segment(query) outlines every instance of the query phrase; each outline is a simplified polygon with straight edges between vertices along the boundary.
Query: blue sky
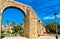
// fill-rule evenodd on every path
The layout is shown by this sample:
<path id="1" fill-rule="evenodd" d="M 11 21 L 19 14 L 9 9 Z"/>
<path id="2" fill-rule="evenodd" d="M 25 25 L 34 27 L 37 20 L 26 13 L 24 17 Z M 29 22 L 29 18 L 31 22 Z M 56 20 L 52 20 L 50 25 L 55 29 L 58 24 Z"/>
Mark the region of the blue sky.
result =
<path id="1" fill-rule="evenodd" d="M 60 0 L 14 0 L 18 2 L 21 2 L 21 3 L 26 4 L 32 7 L 40 19 L 41 19 L 44 24 L 50 23 L 56 21 L 54 20 L 54 13 L 58 13 L 57 22 L 60 23 Z M 19 10 L 16 10 L 14 9 L 13 11 L 15 12 L 13 14 L 15 13 L 19 13 Z M 11 10 L 10 9 L 5 11 L 4 13 L 6 13 L 10 11 L 11 12 L 12 9 Z M 20 17 L 16 19 L 19 19 L 20 20 L 20 19 L 23 19 L 24 17 L 22 17 L 22 16 L 24 16 L 24 15 L 21 15 L 21 18 Z M 4 24 L 6 23 L 4 21 L 2 22 Z M 7 15 L 9 15 L 9 12 L 6 16 L 7 17 Z M 18 24 L 20 23 L 20 21 L 18 23 L 16 22 Z M 7 18 L 3 19 L 4 20 Z M 23 23 L 23 21 L 21 23 Z M 18 11 L 18 12 L 15 11 Z M 5 16 L 2 16 L 5 17 Z M 16 15 L 17 16 L 17 15 Z M 20 16 L 20 15 L 19 16 Z M 12 17 L 13 18 L 13 17 Z M 19 19 L 20 18 L 20 19 Z M 10 23 L 11 23 L 11 22 Z"/>
<path id="2" fill-rule="evenodd" d="M 10 8 L 6 9 L 3 13 L 3 17 L 2 24 L 6 24 L 6 20 L 10 21 L 8 23 L 9 26 L 11 26 L 12 22 L 15 22 L 17 24 L 22 24 L 20 23 L 24 24 L 24 16 L 23 12 L 15 8 Z"/>

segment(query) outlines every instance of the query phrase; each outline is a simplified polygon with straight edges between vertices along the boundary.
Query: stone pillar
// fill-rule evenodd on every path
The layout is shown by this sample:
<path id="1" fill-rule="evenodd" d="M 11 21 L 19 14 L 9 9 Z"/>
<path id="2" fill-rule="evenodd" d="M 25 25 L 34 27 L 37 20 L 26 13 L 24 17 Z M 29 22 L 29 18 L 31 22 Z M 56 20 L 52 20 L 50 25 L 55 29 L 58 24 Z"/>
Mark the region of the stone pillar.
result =
<path id="1" fill-rule="evenodd" d="M 24 37 L 26 37 L 30 39 L 36 39 L 37 37 L 36 38 L 37 34 L 37 18 L 33 16 L 32 17 L 32 13 L 31 15 L 29 11 L 26 12 L 29 12 L 27 16 L 26 15 L 25 19 L 24 32 Z"/>
<path id="2" fill-rule="evenodd" d="M 41 22 L 40 23 L 40 35 L 43 35 L 43 26 Z"/>
<path id="3" fill-rule="evenodd" d="M 29 14 L 29 39 L 36 39 L 37 37 L 37 17 L 33 10 L 31 10 Z"/>
<path id="4" fill-rule="evenodd" d="M 30 12 L 31 7 L 29 10 L 27 7 L 27 16 L 26 17 L 28 18 L 25 18 L 25 23 L 24 32 L 24 36 L 29 38 L 30 39 L 36 39 L 37 37 L 37 17 L 35 13 L 34 13 L 32 9 Z"/>
<path id="5" fill-rule="evenodd" d="M 29 16 L 26 16 L 24 22 L 25 20 L 24 27 L 24 37 L 30 38 L 29 37 L 29 22 L 27 17 Z"/>
<path id="6" fill-rule="evenodd" d="M 36 39 L 37 37 L 37 18 L 31 17 L 29 21 L 29 39 Z"/>

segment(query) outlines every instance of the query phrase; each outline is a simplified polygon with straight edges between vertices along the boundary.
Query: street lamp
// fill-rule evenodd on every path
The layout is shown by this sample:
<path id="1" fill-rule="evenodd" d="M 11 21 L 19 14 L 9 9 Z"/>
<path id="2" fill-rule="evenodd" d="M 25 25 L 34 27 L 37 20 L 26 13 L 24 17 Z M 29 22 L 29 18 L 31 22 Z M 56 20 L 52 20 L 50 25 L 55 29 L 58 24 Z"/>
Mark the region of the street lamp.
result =
<path id="1" fill-rule="evenodd" d="M 57 21 L 56 23 L 58 14 L 56 13 L 54 14 L 56 25 L 56 39 L 58 39 L 58 30 Z"/>

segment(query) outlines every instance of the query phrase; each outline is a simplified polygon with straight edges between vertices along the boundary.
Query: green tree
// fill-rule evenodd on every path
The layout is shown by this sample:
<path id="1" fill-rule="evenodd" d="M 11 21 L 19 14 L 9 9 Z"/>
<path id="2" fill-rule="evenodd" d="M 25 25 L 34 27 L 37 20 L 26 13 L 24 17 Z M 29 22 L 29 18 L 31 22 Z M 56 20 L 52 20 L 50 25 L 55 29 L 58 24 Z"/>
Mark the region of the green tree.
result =
<path id="1" fill-rule="evenodd" d="M 15 32 L 19 33 L 21 36 L 23 33 L 23 27 L 22 29 L 21 25 L 16 25 L 18 26 L 14 26 L 14 28 Z"/>
<path id="2" fill-rule="evenodd" d="M 47 24 L 46 27 L 47 28 L 48 28 L 50 32 L 55 33 L 56 33 L 56 23 L 49 23 L 51 24 Z M 58 22 L 57 25 L 58 27 Z"/>
<path id="3" fill-rule="evenodd" d="M 14 22 L 12 22 L 12 25 L 15 26 L 17 24 Z"/>
<path id="4" fill-rule="evenodd" d="M 8 29 L 7 31 L 9 20 L 6 20 L 6 35 L 7 33 Z"/>
<path id="5" fill-rule="evenodd" d="M 8 25 L 9 20 L 6 20 L 6 24 Z"/>

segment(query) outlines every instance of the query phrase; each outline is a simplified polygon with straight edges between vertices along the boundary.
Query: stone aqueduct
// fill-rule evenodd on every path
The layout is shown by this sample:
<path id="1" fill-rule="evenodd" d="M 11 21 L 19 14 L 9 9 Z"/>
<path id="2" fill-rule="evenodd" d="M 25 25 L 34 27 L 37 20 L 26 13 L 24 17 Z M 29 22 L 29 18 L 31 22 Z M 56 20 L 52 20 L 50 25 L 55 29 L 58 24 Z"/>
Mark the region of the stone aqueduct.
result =
<path id="1" fill-rule="evenodd" d="M 41 23 L 38 17 L 31 7 L 21 3 L 19 3 L 13 0 L 0 0 L 0 38 L 1 36 L 1 31 L 2 19 L 2 14 L 5 9 L 10 7 L 14 7 L 20 9 L 23 13 L 24 11 L 25 16 L 25 20 L 24 31 L 24 37 L 28 37 L 30 39 L 36 39 L 40 33 L 41 32 L 39 28 L 41 25 Z M 38 34 L 37 32 L 38 30 Z"/>

